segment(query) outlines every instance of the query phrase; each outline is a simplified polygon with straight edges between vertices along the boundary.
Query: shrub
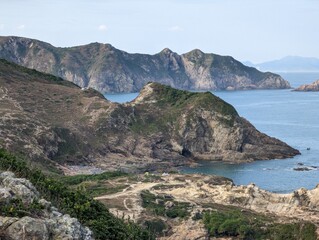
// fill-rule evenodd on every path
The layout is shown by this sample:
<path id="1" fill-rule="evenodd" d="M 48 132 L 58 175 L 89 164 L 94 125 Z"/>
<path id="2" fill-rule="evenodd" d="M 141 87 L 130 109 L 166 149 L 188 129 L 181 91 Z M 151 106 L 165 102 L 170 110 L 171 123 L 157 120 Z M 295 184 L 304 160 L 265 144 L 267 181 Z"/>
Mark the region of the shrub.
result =
<path id="1" fill-rule="evenodd" d="M 203 216 L 203 221 L 205 226 L 208 230 L 210 235 L 216 237 L 228 236 L 229 237 L 235 237 L 239 239 L 249 239 L 254 240 L 261 239 L 284 240 L 288 239 L 309 240 L 313 240 L 317 239 L 316 228 L 314 224 L 306 222 L 292 223 L 282 224 L 273 222 L 269 219 L 259 217 L 255 214 L 245 214 L 237 210 L 230 210 L 232 211 L 214 212 L 205 212 Z"/>
<path id="2" fill-rule="evenodd" d="M 141 194 L 142 202 L 142 206 L 147 209 L 156 214 L 154 215 L 165 216 L 171 218 L 175 218 L 179 217 L 181 218 L 185 218 L 189 216 L 188 208 L 190 203 L 173 201 L 171 199 L 166 199 L 162 196 L 156 196 L 148 191 L 142 191 Z M 165 203 L 169 201 L 173 202 L 173 206 L 169 208 L 165 208 Z M 157 202 L 156 203 L 156 199 L 161 200 Z"/>
<path id="3" fill-rule="evenodd" d="M 160 235 L 162 235 L 164 230 L 168 228 L 167 227 L 165 223 L 160 219 L 155 219 L 151 220 L 147 220 L 143 223 L 150 232 L 155 234 L 159 236 Z"/>

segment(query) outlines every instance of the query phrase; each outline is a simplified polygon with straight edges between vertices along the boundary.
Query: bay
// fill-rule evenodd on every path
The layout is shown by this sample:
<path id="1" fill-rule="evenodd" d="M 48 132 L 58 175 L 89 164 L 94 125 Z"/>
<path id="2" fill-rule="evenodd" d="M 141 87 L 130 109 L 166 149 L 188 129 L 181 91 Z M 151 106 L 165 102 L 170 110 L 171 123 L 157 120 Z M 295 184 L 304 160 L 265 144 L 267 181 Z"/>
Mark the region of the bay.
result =
<path id="1" fill-rule="evenodd" d="M 319 182 L 319 162 L 319 92 L 296 92 L 289 90 L 251 90 L 249 91 L 217 91 L 213 93 L 234 106 L 240 115 L 248 120 L 259 130 L 270 136 L 275 137 L 285 142 L 300 151 L 301 155 L 290 159 L 278 160 L 256 161 L 252 163 L 235 164 L 231 164 L 219 162 L 200 162 L 200 166 L 193 168 L 186 167 L 181 170 L 186 173 L 195 173 L 214 174 L 232 178 L 235 184 L 246 184 L 253 183 L 262 188 L 274 192 L 291 192 L 302 187 L 309 189 L 314 188 Z M 289 73 L 281 75 L 289 81 L 293 87 L 312 82 L 319 78 L 319 74 L 313 73 Z M 125 102 L 133 100 L 139 93 L 131 93 L 129 94 L 109 94 L 105 95 L 108 100 L 119 102 Z M 294 168 L 300 167 L 300 163 L 304 166 L 313 167 L 311 171 L 295 171 Z"/>

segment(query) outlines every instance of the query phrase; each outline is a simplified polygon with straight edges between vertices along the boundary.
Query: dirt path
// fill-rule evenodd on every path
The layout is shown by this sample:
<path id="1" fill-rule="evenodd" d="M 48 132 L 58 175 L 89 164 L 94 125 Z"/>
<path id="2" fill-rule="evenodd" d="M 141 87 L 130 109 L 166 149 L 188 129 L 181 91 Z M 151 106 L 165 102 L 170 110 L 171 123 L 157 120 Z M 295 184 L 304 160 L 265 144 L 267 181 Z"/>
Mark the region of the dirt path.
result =
<path id="1" fill-rule="evenodd" d="M 125 216 L 125 218 L 128 218 L 133 221 L 137 219 L 140 215 L 144 209 L 142 208 L 140 198 L 140 193 L 144 190 L 149 190 L 153 187 L 159 184 L 160 183 L 147 183 L 137 182 L 139 183 L 132 184 L 121 192 L 116 193 L 97 197 L 93 198 L 96 200 L 117 201 L 117 199 L 122 202 L 123 206 L 125 209 L 125 211 L 122 211 L 116 210 L 116 214 L 119 214 Z M 112 209 L 109 210 L 112 212 Z"/>
<path id="2" fill-rule="evenodd" d="M 160 184 L 158 183 L 135 183 L 137 184 L 133 184 L 126 188 L 121 192 L 120 192 L 113 194 L 105 195 L 93 198 L 96 200 L 111 199 L 118 198 L 124 196 L 130 196 L 130 197 L 138 195 L 144 190 L 148 190 L 155 186 L 156 185 Z"/>

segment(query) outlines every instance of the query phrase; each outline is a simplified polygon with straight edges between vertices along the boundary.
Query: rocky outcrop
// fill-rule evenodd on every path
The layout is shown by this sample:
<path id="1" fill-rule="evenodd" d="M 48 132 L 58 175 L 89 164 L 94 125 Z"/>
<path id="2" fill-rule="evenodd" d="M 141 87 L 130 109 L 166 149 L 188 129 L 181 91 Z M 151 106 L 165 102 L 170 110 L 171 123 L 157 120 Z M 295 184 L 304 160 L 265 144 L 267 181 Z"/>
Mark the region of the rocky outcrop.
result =
<path id="1" fill-rule="evenodd" d="M 67 163 L 72 165 L 82 163 L 91 163 L 104 169 L 121 169 L 130 170 L 139 167 L 152 169 L 152 165 L 166 160 L 165 164 L 179 165 L 190 159 L 224 160 L 234 162 L 291 157 L 300 153 L 283 142 L 259 132 L 246 120 L 240 117 L 233 107 L 211 93 L 197 93 L 178 90 L 156 83 L 148 83 L 135 100 L 126 104 L 120 104 L 109 102 L 100 94 L 92 89 L 84 90 L 67 81 L 18 66 L 0 60 L 0 122 L 1 126 L 0 133 L 1 140 L 0 145 L 14 152 L 20 152 L 27 153 L 32 159 L 47 159 L 48 163 L 52 162 Z"/>
<path id="2" fill-rule="evenodd" d="M 173 219 L 164 214 L 161 218 L 169 227 L 165 234 L 162 233 L 160 239 L 166 240 L 181 239 L 208 239 L 209 234 L 204 226 L 203 221 L 197 221 L 202 218 L 203 213 L 209 211 L 224 212 L 237 210 L 239 212 L 252 216 L 253 221 L 257 219 L 268 219 L 265 227 L 275 223 L 288 223 L 295 222 L 302 223 L 306 221 L 310 222 L 316 225 L 318 234 L 319 218 L 318 210 L 319 206 L 319 187 L 309 190 L 302 188 L 290 193 L 284 194 L 274 193 L 260 189 L 256 185 L 252 183 L 248 185 L 236 185 L 229 179 L 220 176 L 197 174 L 164 174 L 155 176 L 143 175 L 137 175 L 137 179 L 133 181 L 126 181 L 130 184 L 127 188 L 120 192 L 97 197 L 97 199 L 111 206 L 110 211 L 119 216 L 125 215 L 131 219 L 142 222 L 146 219 L 152 219 L 154 214 L 150 209 L 142 209 L 146 207 L 140 199 L 146 199 L 143 193 L 154 194 L 154 199 L 147 198 L 148 201 L 153 201 L 154 205 L 158 207 L 163 206 L 166 197 L 165 207 L 169 203 L 188 203 L 187 211 L 190 217 L 184 218 Z M 146 177 L 149 181 L 144 181 Z M 127 203 L 129 199 L 130 204 Z"/>
<path id="3" fill-rule="evenodd" d="M 139 54 L 132 54 L 119 50 L 108 44 L 93 43 L 81 46 L 69 48 L 57 48 L 47 43 L 32 39 L 17 37 L 0 37 L 0 57 L 21 65 L 58 76 L 75 83 L 82 87 L 91 87 L 102 92 L 137 92 L 149 81 L 165 84 L 181 89 L 204 90 L 226 90 L 249 89 L 275 89 L 290 88 L 289 83 L 276 74 L 261 72 L 252 67 L 248 67 L 231 57 L 212 54 L 207 54 L 197 49 L 181 55 L 179 55 L 167 48 L 155 55 Z"/>
<path id="4" fill-rule="evenodd" d="M 208 203 L 215 203 L 225 205 L 230 205 L 252 210 L 262 213 L 271 213 L 283 217 L 297 218 L 314 222 L 318 225 L 319 221 L 318 209 L 319 207 L 319 186 L 311 190 L 309 190 L 302 188 L 297 190 L 292 193 L 282 194 L 274 193 L 261 189 L 253 183 L 246 186 L 244 185 L 234 185 L 232 181 L 216 183 L 217 182 L 210 182 L 211 176 L 199 175 L 184 175 L 177 177 L 173 175 L 171 176 L 161 177 L 165 180 L 166 184 L 173 182 L 172 188 L 164 187 L 154 190 L 159 194 L 169 194 L 177 199 L 187 199 L 201 204 Z"/>
<path id="5" fill-rule="evenodd" d="M 17 210 L 18 213 L 25 216 L 17 217 L 9 216 L 15 211 L 14 206 L 6 212 L 1 210 L 0 217 L 0 239 L 16 240 L 27 239 L 41 240 L 60 239 L 76 239 L 89 240 L 93 239 L 92 233 L 88 228 L 81 225 L 78 220 L 69 216 L 70 215 L 60 213 L 51 203 L 41 198 L 33 185 L 28 180 L 21 178 L 17 178 L 12 172 L 2 172 L 0 175 L 0 207 L 8 205 L 14 201 L 21 200 L 25 210 Z M 40 205 L 37 208 L 37 212 L 33 213 L 32 205 L 36 202 Z"/>
<path id="6" fill-rule="evenodd" d="M 319 80 L 316 81 L 310 84 L 306 84 L 299 87 L 293 90 L 296 91 L 319 91 Z"/>

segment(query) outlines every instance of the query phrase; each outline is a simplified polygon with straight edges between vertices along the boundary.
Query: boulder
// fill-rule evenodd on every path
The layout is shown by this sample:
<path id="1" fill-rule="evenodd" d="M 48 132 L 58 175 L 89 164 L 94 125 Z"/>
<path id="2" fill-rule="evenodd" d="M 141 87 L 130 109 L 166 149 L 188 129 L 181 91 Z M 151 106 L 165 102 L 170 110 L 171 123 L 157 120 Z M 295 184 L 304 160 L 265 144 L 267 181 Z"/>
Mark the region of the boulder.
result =
<path id="1" fill-rule="evenodd" d="M 5 239 L 12 240 L 21 240 L 25 239 L 25 240 L 29 239 L 36 240 L 45 240 L 49 239 L 49 232 L 47 227 L 44 221 L 40 219 L 38 219 L 32 218 L 27 216 L 20 219 L 11 224 L 5 231 Z"/>

